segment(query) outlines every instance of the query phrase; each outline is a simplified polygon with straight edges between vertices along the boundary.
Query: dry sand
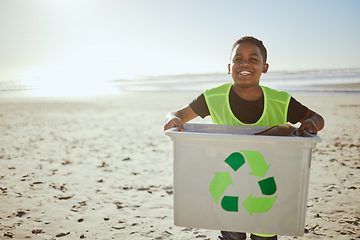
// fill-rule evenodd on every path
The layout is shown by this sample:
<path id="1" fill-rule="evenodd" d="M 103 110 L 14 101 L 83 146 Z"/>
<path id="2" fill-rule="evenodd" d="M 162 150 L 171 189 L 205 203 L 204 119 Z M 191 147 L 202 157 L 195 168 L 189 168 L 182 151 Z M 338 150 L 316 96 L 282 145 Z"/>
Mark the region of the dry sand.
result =
<path id="1" fill-rule="evenodd" d="M 163 132 L 164 117 L 167 112 L 181 107 L 197 94 L 185 93 L 175 93 L 171 94 L 153 93 L 137 94 L 133 93 L 110 97 L 80 99 L 22 98 L 0 98 L 0 239 L 215 239 L 219 231 L 177 227 L 173 225 L 172 198 L 172 142 Z M 279 239 L 360 239 L 360 95 L 294 95 L 298 100 L 323 115 L 326 121 L 325 129 L 319 134 L 323 141 L 317 145 L 313 155 L 305 234 L 303 237 L 279 237 Z"/>

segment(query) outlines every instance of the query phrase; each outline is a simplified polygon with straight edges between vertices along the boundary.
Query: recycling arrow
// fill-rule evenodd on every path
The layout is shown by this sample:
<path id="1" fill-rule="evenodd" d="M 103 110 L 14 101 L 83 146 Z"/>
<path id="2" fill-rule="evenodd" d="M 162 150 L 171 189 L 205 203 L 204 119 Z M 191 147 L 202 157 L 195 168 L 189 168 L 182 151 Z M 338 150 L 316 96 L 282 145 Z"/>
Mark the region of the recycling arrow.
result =
<path id="1" fill-rule="evenodd" d="M 227 172 L 218 172 L 213 180 L 210 185 L 210 192 L 212 195 L 217 205 L 220 198 L 228 186 L 229 184 L 233 185 L 233 183 L 230 174 Z"/>
<path id="2" fill-rule="evenodd" d="M 260 152 L 247 150 L 241 150 L 243 151 L 231 153 L 224 161 L 236 172 L 239 168 L 245 164 L 246 159 L 252 171 L 250 175 L 264 178 L 270 166 L 266 162 Z M 253 197 L 251 193 L 243 203 L 243 205 L 250 215 L 254 213 L 265 213 L 271 209 L 277 197 Z M 230 184 L 234 185 L 229 172 L 217 172 L 210 185 L 210 192 L 217 205 L 225 190 Z M 275 194 L 277 187 L 274 177 L 269 177 L 258 181 L 258 183 L 262 194 L 269 196 Z M 221 207 L 226 211 L 235 212 L 239 212 L 239 197 L 235 196 L 224 196 L 221 201 Z"/>
<path id="3" fill-rule="evenodd" d="M 262 155 L 257 151 L 242 150 L 241 152 L 245 155 L 246 160 L 247 160 L 252 171 L 251 175 L 261 177 L 263 178 L 266 174 L 268 170 L 270 167 L 270 165 L 267 165 L 267 164 Z"/>
<path id="4" fill-rule="evenodd" d="M 273 195 L 277 190 L 277 188 L 274 177 L 270 177 L 259 181 L 258 183 L 260 187 L 262 194 L 267 195 Z"/>
<path id="5" fill-rule="evenodd" d="M 245 160 L 243 155 L 242 154 L 238 152 L 234 152 L 227 157 L 225 161 L 234 171 L 237 171 L 244 163 L 245 165 Z"/>
<path id="6" fill-rule="evenodd" d="M 254 213 L 263 213 L 269 211 L 272 207 L 277 197 L 267 198 L 260 198 L 252 197 L 252 195 L 251 193 L 243 203 L 243 205 L 249 213 L 251 215 Z"/>
<path id="7" fill-rule="evenodd" d="M 233 212 L 237 212 L 238 210 L 238 197 L 234 196 L 224 196 L 221 202 L 221 205 L 224 210 Z"/>

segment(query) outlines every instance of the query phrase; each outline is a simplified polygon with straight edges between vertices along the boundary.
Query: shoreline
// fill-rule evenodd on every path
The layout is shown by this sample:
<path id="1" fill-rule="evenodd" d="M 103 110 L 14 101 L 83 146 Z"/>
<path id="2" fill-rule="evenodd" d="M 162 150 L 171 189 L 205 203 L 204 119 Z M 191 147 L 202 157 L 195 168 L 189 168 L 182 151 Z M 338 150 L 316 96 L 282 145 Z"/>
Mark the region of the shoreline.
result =
<path id="1" fill-rule="evenodd" d="M 126 88 L 117 86 L 113 86 L 111 94 L 101 93 L 103 94 L 92 94 L 80 96 L 72 95 L 74 96 L 65 96 L 60 93 L 57 95 L 53 96 L 45 94 L 41 95 L 37 95 L 33 93 L 31 89 L 12 90 L 4 90 L 0 91 L 0 99 L 23 98 L 60 98 L 67 99 L 76 98 L 80 99 L 93 98 L 99 97 L 102 98 L 115 97 L 121 95 L 134 94 L 138 93 L 143 94 L 165 94 L 169 93 L 186 94 L 200 94 L 202 90 L 176 90 L 172 89 L 169 91 L 165 89 L 146 89 L 148 88 L 141 89 L 137 89 L 131 87 Z M 340 84 L 320 84 L 305 86 L 300 86 L 297 88 L 290 88 L 284 87 L 275 89 L 286 91 L 292 94 L 297 95 L 329 95 L 333 94 L 340 95 L 360 95 L 360 83 L 344 83 Z"/>

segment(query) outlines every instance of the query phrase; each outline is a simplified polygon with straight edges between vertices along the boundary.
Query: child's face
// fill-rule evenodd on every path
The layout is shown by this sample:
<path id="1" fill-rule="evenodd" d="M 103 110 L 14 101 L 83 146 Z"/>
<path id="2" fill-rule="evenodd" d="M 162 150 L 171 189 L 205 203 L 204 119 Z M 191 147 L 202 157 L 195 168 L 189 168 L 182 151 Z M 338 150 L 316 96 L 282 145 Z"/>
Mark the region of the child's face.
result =
<path id="1" fill-rule="evenodd" d="M 263 62 L 263 58 L 258 47 L 251 43 L 240 43 L 234 50 L 231 57 L 231 61 L 228 67 L 229 72 L 233 79 L 235 85 L 241 87 L 245 87 L 258 86 L 260 79 L 262 73 L 266 73 L 268 69 L 268 64 Z"/>

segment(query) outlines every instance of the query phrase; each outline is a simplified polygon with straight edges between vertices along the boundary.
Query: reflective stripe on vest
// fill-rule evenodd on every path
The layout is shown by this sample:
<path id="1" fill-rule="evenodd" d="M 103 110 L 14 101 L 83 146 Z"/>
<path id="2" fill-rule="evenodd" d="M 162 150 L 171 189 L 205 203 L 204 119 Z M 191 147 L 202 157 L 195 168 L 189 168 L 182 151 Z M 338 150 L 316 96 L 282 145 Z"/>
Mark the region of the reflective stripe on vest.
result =
<path id="1" fill-rule="evenodd" d="M 262 115 L 256 123 L 248 124 L 243 123 L 235 117 L 230 107 L 229 97 L 229 93 L 233 83 L 227 83 L 215 88 L 209 89 L 203 92 L 205 99 L 210 112 L 211 117 L 213 124 L 230 125 L 236 125 L 259 126 L 273 126 L 287 123 L 287 116 L 288 108 L 291 96 L 287 93 L 282 91 L 278 91 L 261 85 L 264 97 L 264 107 Z"/>

